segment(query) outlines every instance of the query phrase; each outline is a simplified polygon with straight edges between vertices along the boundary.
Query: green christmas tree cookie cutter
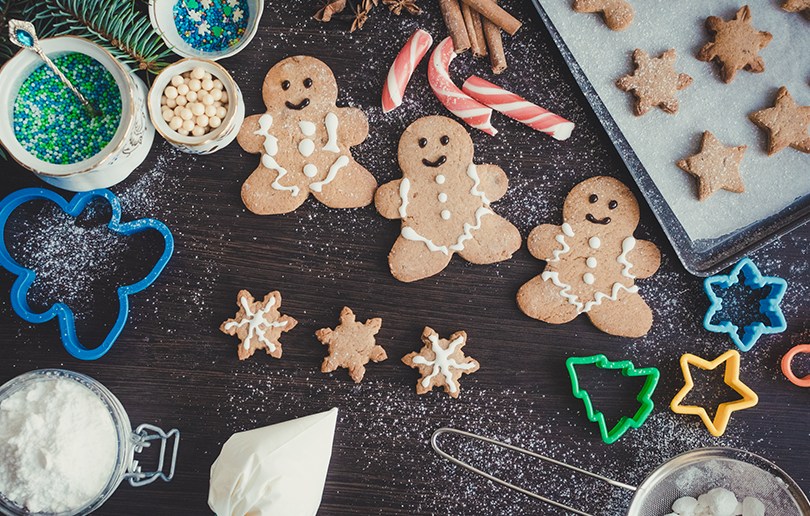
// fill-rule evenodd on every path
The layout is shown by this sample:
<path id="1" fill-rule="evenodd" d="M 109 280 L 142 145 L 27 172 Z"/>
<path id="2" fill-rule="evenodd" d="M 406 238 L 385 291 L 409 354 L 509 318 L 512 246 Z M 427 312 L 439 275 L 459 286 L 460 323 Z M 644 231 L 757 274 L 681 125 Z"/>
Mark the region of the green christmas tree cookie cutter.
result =
<path id="1" fill-rule="evenodd" d="M 571 357 L 566 360 L 566 365 L 571 381 L 574 396 L 583 400 L 586 410 L 586 414 L 589 420 L 598 423 L 602 439 L 608 445 L 618 440 L 629 428 L 639 428 L 646 420 L 652 411 L 654 406 L 651 397 L 658 383 L 660 376 L 659 370 L 653 367 L 636 369 L 631 361 L 610 362 L 604 355 L 595 355 L 588 357 Z M 628 377 L 646 376 L 647 378 L 643 387 L 636 398 L 641 405 L 635 415 L 631 418 L 625 416 L 621 418 L 613 428 L 608 431 L 603 412 L 594 411 L 590 397 L 587 391 L 579 389 L 579 381 L 574 366 L 592 364 L 602 369 L 621 369 L 623 376 Z"/>

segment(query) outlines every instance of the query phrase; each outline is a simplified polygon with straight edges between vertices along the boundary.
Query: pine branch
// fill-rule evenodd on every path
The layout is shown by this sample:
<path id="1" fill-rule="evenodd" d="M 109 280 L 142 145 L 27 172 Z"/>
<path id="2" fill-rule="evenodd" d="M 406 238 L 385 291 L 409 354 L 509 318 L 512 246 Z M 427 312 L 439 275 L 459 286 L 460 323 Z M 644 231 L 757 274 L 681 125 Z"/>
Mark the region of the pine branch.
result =
<path id="1" fill-rule="evenodd" d="M 87 38 L 104 47 L 121 61 L 140 70 L 146 70 L 152 73 L 157 73 L 169 63 L 162 60 L 172 53 L 153 29 L 147 16 L 135 9 L 134 0 L 28 0 L 29 4 L 25 10 L 24 17 L 35 24 L 41 38 L 63 35 L 73 35 Z"/>

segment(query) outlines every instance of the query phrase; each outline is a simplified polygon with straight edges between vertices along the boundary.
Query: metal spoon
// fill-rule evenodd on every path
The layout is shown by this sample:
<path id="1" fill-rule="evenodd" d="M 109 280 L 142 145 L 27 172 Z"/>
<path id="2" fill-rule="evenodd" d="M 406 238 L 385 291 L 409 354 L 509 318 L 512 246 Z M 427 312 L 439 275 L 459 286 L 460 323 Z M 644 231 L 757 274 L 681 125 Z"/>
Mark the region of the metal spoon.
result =
<path id="1" fill-rule="evenodd" d="M 87 113 L 92 117 L 99 117 L 103 115 L 70 81 L 56 66 L 45 53 L 40 46 L 35 31 L 33 24 L 25 21 L 17 20 L 9 20 L 9 38 L 12 43 L 23 48 L 27 48 L 37 53 L 40 57 L 78 99 Z"/>

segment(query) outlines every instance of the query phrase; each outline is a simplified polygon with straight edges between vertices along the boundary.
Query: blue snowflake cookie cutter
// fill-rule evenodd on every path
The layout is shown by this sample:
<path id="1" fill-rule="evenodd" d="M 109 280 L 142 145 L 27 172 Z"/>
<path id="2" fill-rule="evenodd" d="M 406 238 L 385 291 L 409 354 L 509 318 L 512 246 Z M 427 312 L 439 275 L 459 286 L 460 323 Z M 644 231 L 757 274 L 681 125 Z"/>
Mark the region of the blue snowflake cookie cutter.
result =
<path id="1" fill-rule="evenodd" d="M 745 258 L 736 264 L 728 275 L 719 275 L 708 277 L 704 280 L 704 290 L 711 301 L 711 305 L 704 318 L 703 325 L 706 330 L 718 333 L 727 333 L 738 348 L 744 352 L 750 350 L 762 334 L 771 334 L 784 332 L 787 326 L 780 304 L 787 288 L 787 283 L 784 279 L 777 277 L 763 276 L 750 258 Z M 729 320 L 719 321 L 716 325 L 711 322 L 714 317 L 723 307 L 723 298 L 717 295 L 713 287 L 717 286 L 721 289 L 726 289 L 738 283 L 741 271 L 745 279 L 744 284 L 750 288 L 758 290 L 770 286 L 770 292 L 759 303 L 759 312 L 768 319 L 770 325 L 757 321 L 743 327 L 743 336 L 739 335 L 739 327 Z"/>
<path id="2" fill-rule="evenodd" d="M 128 318 L 129 306 L 128 296 L 141 291 L 153 283 L 167 264 L 174 250 L 173 236 L 167 226 L 161 222 L 153 219 L 141 219 L 125 223 L 121 222 L 121 208 L 119 200 L 111 191 L 104 189 L 78 193 L 69 202 L 55 192 L 39 188 L 26 188 L 10 194 L 0 202 L 0 266 L 18 276 L 11 289 L 11 304 L 16 313 L 25 320 L 32 323 L 42 323 L 58 317 L 62 341 L 67 351 L 75 357 L 84 360 L 95 360 L 104 355 L 111 347 L 120 334 Z M 151 229 L 157 230 L 164 239 L 164 251 L 151 271 L 142 279 L 135 283 L 118 287 L 119 311 L 117 319 L 101 344 L 96 348 L 88 349 L 80 344 L 76 335 L 74 314 L 68 306 L 63 303 L 55 303 L 43 313 L 33 312 L 27 303 L 27 294 L 36 277 L 36 271 L 20 266 L 11 256 L 5 242 L 5 229 L 8 219 L 12 212 L 20 206 L 30 201 L 45 200 L 54 202 L 67 214 L 74 217 L 78 216 L 91 201 L 100 198 L 106 199 L 112 209 L 112 215 L 107 227 L 114 232 L 123 235 L 129 235 Z"/>

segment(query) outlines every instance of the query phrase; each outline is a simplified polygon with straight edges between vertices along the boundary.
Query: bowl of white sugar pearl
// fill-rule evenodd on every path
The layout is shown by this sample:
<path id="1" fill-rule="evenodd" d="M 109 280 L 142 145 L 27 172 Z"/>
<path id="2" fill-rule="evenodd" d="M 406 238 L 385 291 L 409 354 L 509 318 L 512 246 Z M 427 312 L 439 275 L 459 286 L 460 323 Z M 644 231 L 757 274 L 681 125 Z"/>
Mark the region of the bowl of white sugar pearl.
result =
<path id="1" fill-rule="evenodd" d="M 190 58 L 174 63 L 163 70 L 154 81 L 149 93 L 149 113 L 156 130 L 169 142 L 182 151 L 194 154 L 210 154 L 228 145 L 235 139 L 245 115 L 244 101 L 239 87 L 223 67 L 212 61 Z"/>

